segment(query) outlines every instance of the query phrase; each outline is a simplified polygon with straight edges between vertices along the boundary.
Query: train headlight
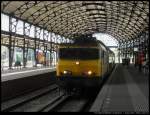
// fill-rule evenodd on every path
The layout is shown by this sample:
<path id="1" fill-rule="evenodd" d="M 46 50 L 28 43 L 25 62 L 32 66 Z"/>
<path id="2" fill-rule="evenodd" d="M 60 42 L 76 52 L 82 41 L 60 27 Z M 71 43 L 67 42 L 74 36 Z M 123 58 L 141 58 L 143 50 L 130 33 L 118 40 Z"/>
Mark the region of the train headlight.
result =
<path id="1" fill-rule="evenodd" d="M 64 75 L 68 75 L 72 74 L 72 72 L 67 70 L 64 70 L 63 73 Z"/>
<path id="2" fill-rule="evenodd" d="M 67 74 L 67 71 L 63 71 L 64 74 Z"/>
<path id="3" fill-rule="evenodd" d="M 88 76 L 90 76 L 94 74 L 90 69 L 89 71 L 83 72 L 83 75 Z"/>
<path id="4" fill-rule="evenodd" d="M 75 65 L 79 65 L 79 61 L 74 62 L 77 64 Z"/>
<path id="5" fill-rule="evenodd" d="M 92 74 L 92 71 L 89 71 L 87 72 L 89 76 L 90 75 Z"/>

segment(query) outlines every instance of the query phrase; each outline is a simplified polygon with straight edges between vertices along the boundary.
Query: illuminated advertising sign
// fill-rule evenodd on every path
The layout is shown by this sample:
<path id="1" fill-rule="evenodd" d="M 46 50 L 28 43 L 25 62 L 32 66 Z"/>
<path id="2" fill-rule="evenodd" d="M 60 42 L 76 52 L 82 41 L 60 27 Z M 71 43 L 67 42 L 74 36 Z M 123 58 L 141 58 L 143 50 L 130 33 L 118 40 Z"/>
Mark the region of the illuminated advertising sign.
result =
<path id="1" fill-rule="evenodd" d="M 40 51 L 37 51 L 37 58 L 38 64 L 44 64 L 45 56 L 44 58 L 44 53 Z"/>

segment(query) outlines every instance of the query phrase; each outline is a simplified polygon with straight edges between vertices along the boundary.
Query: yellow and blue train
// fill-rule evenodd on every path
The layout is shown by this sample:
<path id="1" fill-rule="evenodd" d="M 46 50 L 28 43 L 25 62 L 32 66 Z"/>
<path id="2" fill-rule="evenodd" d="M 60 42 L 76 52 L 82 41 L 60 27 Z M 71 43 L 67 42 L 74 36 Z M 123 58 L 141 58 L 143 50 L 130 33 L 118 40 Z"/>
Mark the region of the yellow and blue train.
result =
<path id="1" fill-rule="evenodd" d="M 75 87 L 82 88 L 92 87 L 96 87 L 100 86 L 101 83 L 105 76 L 111 72 L 114 66 L 114 63 L 115 57 L 114 53 L 105 46 L 102 42 L 98 41 L 94 42 L 88 43 L 70 44 L 72 43 L 65 44 L 65 43 L 59 45 L 58 48 L 58 58 L 56 70 L 56 74 L 58 82 L 58 84 L 62 87 L 67 87 L 71 88 Z"/>

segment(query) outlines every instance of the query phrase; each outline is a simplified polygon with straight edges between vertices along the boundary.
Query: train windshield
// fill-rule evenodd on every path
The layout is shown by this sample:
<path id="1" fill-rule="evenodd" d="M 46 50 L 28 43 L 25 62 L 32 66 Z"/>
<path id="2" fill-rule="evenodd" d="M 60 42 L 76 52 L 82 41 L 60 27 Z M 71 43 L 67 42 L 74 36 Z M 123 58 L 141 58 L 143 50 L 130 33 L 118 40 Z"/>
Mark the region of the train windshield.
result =
<path id="1" fill-rule="evenodd" d="M 60 48 L 59 51 L 59 58 L 62 59 L 81 59 L 85 60 L 94 59 L 98 59 L 99 57 L 99 50 L 95 48 Z"/>

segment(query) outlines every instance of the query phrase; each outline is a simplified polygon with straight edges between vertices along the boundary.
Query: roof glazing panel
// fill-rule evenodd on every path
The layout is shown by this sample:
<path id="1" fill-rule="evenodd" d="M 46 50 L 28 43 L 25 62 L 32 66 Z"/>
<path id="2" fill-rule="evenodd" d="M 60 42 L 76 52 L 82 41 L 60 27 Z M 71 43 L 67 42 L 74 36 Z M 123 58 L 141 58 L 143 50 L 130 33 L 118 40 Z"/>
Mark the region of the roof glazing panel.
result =
<path id="1" fill-rule="evenodd" d="M 138 33 L 142 32 L 143 31 L 147 28 L 148 28 L 149 18 L 149 1 L 4 1 L 2 2 L 1 3 L 1 9 L 3 13 L 6 13 L 27 21 L 28 22 L 38 25 L 47 29 L 47 30 L 55 32 L 61 35 L 63 35 L 67 37 L 71 37 L 77 34 L 84 34 L 89 33 L 94 34 L 92 33 L 102 32 L 110 34 L 115 37 L 118 41 L 122 41 L 122 39 L 126 39 L 127 40 L 132 39 L 137 37 Z"/>

